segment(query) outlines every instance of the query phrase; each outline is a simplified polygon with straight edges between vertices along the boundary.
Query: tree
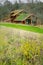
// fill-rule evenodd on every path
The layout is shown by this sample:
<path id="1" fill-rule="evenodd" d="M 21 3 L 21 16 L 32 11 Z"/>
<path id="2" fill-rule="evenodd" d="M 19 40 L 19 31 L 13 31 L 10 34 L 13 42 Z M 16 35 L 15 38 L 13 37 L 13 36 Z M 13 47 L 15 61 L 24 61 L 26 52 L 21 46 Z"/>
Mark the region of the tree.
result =
<path id="1" fill-rule="evenodd" d="M 32 0 L 32 5 L 34 2 L 34 0 Z"/>
<path id="2" fill-rule="evenodd" d="M 6 0 L 3 1 L 5 1 L 4 4 L 1 4 L 0 2 L 0 20 L 4 18 L 4 16 L 5 18 L 7 14 L 9 14 L 12 9 L 12 3 L 10 1 Z"/>
<path id="3" fill-rule="evenodd" d="M 14 4 L 14 9 L 19 9 L 19 5 L 17 1 L 17 0 L 16 1 Z"/>
<path id="4" fill-rule="evenodd" d="M 28 3 L 32 2 L 30 1 L 32 0 L 27 0 Z"/>
<path id="5" fill-rule="evenodd" d="M 6 0 L 4 3 L 5 8 L 6 7 L 9 12 L 12 10 L 12 3 L 10 1 Z"/>
<path id="6" fill-rule="evenodd" d="M 21 0 L 19 0 L 20 5 L 21 4 Z"/>
<path id="7" fill-rule="evenodd" d="M 6 1 L 7 0 L 0 0 L 0 3 L 2 3 Z"/>

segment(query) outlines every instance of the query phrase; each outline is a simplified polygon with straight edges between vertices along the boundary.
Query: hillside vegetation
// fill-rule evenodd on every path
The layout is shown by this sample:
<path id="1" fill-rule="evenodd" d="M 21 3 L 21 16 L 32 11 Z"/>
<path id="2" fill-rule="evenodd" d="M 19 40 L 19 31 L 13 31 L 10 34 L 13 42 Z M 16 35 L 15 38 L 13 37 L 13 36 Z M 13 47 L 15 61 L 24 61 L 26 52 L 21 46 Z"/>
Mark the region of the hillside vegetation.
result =
<path id="1" fill-rule="evenodd" d="M 38 33 L 42 33 L 43 35 L 43 28 L 41 28 L 29 25 L 18 24 L 10 23 L 0 23 L 0 27 L 1 26 L 11 27 L 24 30 L 34 32 Z"/>
<path id="2" fill-rule="evenodd" d="M 40 34 L 27 31 L 16 29 L 3 26 L 0 26 L 0 65 L 43 65 L 43 34 Z"/>

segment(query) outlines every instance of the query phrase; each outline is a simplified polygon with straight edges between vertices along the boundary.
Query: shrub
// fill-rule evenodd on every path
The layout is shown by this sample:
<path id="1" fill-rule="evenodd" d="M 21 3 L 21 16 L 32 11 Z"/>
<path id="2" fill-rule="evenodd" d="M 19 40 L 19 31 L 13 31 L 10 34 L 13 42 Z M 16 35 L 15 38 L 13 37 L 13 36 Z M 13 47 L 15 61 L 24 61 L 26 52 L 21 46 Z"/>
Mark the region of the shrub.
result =
<path id="1" fill-rule="evenodd" d="M 36 63 L 41 63 L 39 62 L 39 58 L 40 58 L 40 50 L 41 48 L 39 44 L 35 43 L 35 42 L 29 43 L 27 42 L 25 43 L 21 46 L 22 54 L 26 60 L 27 61 L 31 64 L 35 65 Z M 27 63 L 27 62 L 26 62 Z M 27 65 L 28 65 L 28 64 Z"/>

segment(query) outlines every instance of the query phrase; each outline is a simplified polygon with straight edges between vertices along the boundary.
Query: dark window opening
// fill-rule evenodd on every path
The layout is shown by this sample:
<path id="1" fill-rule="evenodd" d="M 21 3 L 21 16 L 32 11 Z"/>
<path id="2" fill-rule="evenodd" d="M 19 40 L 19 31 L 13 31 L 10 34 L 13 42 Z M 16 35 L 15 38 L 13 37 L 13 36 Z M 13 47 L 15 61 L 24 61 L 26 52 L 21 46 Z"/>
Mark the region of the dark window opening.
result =
<path id="1" fill-rule="evenodd" d="M 27 19 L 26 22 L 27 24 L 31 24 L 31 19 Z"/>

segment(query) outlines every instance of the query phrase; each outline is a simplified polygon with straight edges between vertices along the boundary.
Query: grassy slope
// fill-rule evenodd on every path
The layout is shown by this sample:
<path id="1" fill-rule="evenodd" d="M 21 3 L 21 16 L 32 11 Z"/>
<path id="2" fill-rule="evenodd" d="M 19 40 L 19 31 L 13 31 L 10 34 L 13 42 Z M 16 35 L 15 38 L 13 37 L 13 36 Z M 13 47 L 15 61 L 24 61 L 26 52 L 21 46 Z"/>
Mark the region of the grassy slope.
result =
<path id="1" fill-rule="evenodd" d="M 0 27 L 1 25 L 4 26 L 11 27 L 24 30 L 29 31 L 30 31 L 38 33 L 42 33 L 43 35 L 43 29 L 38 28 L 38 27 L 27 25 L 28 26 L 24 25 L 16 24 L 12 23 L 14 24 L 10 23 L 0 23 Z"/>
<path id="2" fill-rule="evenodd" d="M 37 55 L 35 55 L 36 54 L 36 52 L 38 52 L 38 51 L 36 51 L 36 49 L 39 49 L 39 45 L 41 46 L 42 43 L 40 44 L 36 42 L 35 44 L 33 42 L 31 42 L 33 44 L 30 46 L 30 45 L 28 46 L 27 44 L 27 42 L 29 42 L 29 39 L 27 40 L 27 37 L 24 36 L 24 40 L 22 40 L 22 38 L 20 37 L 20 35 L 18 36 L 18 34 L 12 34 L 10 33 L 11 31 L 14 32 L 11 29 L 10 32 L 8 31 L 7 30 L 9 30 L 7 29 L 7 30 L 5 29 L 5 31 L 3 29 L 0 28 L 1 30 L 0 30 L 0 65 L 13 65 L 14 64 L 15 65 L 16 64 L 16 65 L 22 65 L 22 64 L 26 64 L 27 65 L 26 63 L 27 63 L 27 59 L 25 59 L 25 55 L 23 57 L 20 55 L 25 53 L 25 51 L 24 51 L 26 49 L 26 52 L 27 52 L 27 49 L 29 50 L 30 49 L 29 53 L 30 53 L 30 55 L 28 56 L 34 59 L 33 57 L 36 56 L 35 58 L 35 64 L 34 65 L 37 63 L 37 65 L 38 65 L 38 62 L 40 65 L 43 65 L 43 52 L 42 55 L 40 57 L 38 56 L 39 57 L 39 60 L 37 59 Z M 25 30 L 31 30 L 32 27 L 32 31 L 34 31 L 34 29 L 37 29 L 37 27 L 34 27 L 34 26 L 24 26 L 24 25 L 19 25 L 19 24 L 9 24 L 7 23 L 7 24 L 0 24 L 0 25 L 2 25 L 2 26 L 13 27 L 13 28 L 17 28 L 17 27 L 21 29 L 24 29 L 25 28 Z M 38 39 L 38 41 L 40 40 L 40 41 L 42 41 L 40 40 L 41 39 L 41 37 L 39 36 L 39 40 L 36 35 L 36 41 L 37 41 L 37 39 Z M 31 54 L 31 52 L 33 52 L 34 53 L 34 50 L 35 50 L 35 53 L 34 56 Z M 24 59 L 24 61 L 21 60 L 22 57 Z M 12 36 L 13 36 L 13 41 L 12 41 Z M 24 44 L 27 46 L 22 46 L 22 45 L 24 45 Z M 38 46 L 36 46 L 36 43 L 37 43 Z M 40 57 L 41 57 L 41 61 L 39 61 L 40 60 Z M 30 58 L 31 62 L 33 61 Z M 32 39 L 30 39 L 31 41 L 33 41 Z M 21 52 L 23 50 L 24 53 Z M 30 63 L 30 65 L 32 64 L 33 65 L 32 63 Z M 21 43 L 21 46 L 20 46 Z M 42 47 L 43 47 L 43 44 Z M 23 28 L 23 27 L 25 27 Z M 33 29 L 33 28 L 35 28 Z M 17 33 L 19 33 L 17 32 Z M 15 36 L 17 36 L 15 37 Z M 18 42 L 20 42 L 18 43 Z M 27 48 L 27 47 L 29 47 Z M 41 48 L 41 49 L 43 49 Z M 19 49 L 21 49 L 19 50 Z M 31 50 L 31 49 L 33 49 Z M 16 57 L 18 57 L 16 58 Z M 28 62 L 30 62 L 28 61 Z M 23 63 L 23 62 L 25 62 Z M 39 28 L 38 28 L 39 29 Z M 28 35 L 29 36 L 29 35 Z M 7 39 L 6 39 L 7 38 Z M 42 38 L 43 39 L 43 38 Z M 25 40 L 26 39 L 26 40 Z M 26 41 L 27 40 L 27 41 Z M 22 42 L 21 42 L 22 41 Z M 25 42 L 24 41 L 25 41 Z M 10 43 L 9 43 L 10 42 Z M 26 44 L 25 44 L 26 43 Z M 30 44 L 30 43 L 29 43 Z M 34 45 L 35 45 L 35 46 Z M 20 46 L 20 47 L 19 46 Z M 22 46 L 22 47 L 21 46 Z M 29 46 L 30 46 L 30 47 Z M 23 50 L 24 49 L 24 50 Z M 32 51 L 33 50 L 33 51 Z M 31 51 L 31 52 L 30 51 Z M 27 58 L 27 57 L 26 57 Z M 40 63 L 39 62 L 40 62 Z M 29 65 L 29 64 L 28 65 Z"/>

